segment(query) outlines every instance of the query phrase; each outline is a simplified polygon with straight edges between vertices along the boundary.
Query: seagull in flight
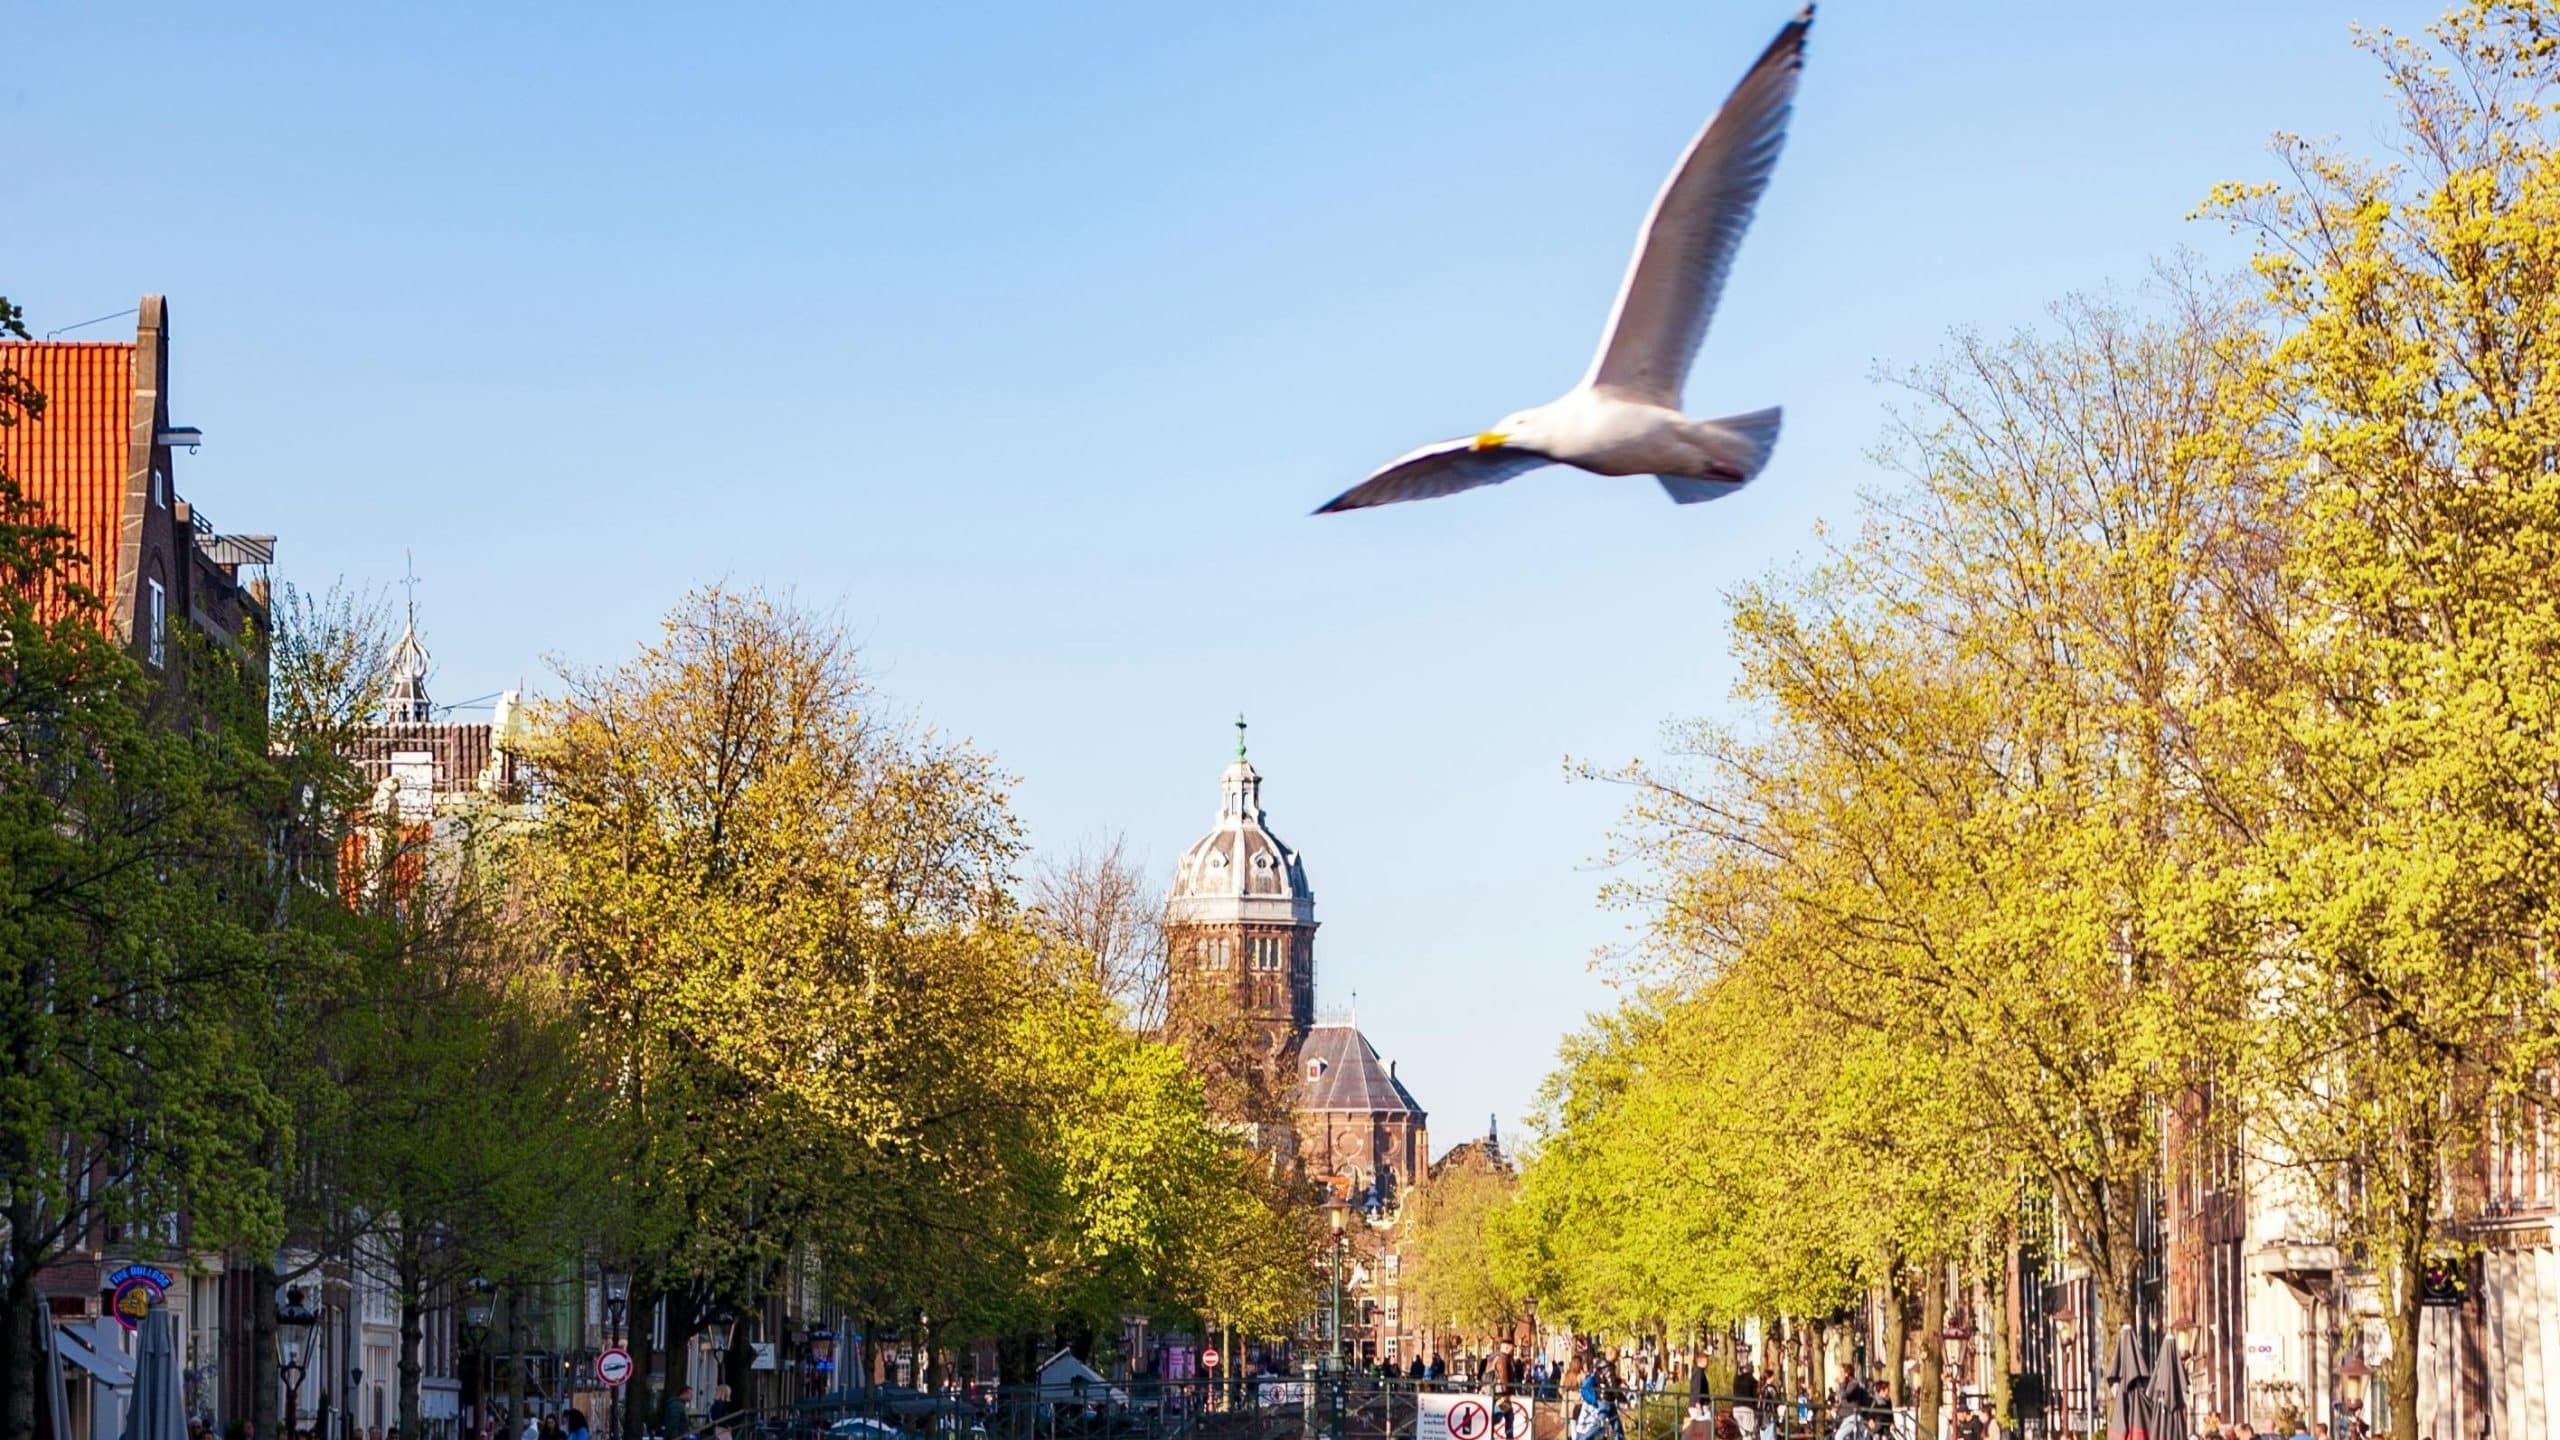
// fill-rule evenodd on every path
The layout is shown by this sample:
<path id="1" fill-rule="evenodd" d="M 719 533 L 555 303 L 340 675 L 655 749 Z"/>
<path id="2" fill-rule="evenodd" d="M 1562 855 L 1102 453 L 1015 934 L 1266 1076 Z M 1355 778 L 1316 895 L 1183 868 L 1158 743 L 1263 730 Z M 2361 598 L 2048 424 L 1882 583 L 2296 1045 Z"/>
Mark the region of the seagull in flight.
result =
<path id="1" fill-rule="evenodd" d="M 1692 420 L 1680 410 L 1685 382 L 1742 237 L 1777 162 L 1814 13 L 1810 4 L 1778 34 L 1687 150 L 1654 200 L 1588 374 L 1556 401 L 1512 414 L 1478 435 L 1431 444 L 1399 458 L 1321 507 L 1319 514 L 1442 496 L 1506 480 L 1553 463 L 1605 476 L 1653 474 L 1673 501 L 1686 506 L 1737 491 L 1766 465 L 1779 433 L 1781 413 L 1777 407 L 1713 420 Z"/>

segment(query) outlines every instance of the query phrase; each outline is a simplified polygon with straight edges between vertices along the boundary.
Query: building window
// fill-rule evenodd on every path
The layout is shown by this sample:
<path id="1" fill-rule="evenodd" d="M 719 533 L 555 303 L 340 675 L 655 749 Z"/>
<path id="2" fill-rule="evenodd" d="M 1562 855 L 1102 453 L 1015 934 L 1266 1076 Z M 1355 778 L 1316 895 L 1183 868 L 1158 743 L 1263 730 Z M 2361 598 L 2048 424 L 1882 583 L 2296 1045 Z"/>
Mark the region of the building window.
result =
<path id="1" fill-rule="evenodd" d="M 164 509 L 168 507 L 168 475 L 166 469 L 156 465 L 151 468 L 150 482 L 151 490 L 151 500 L 156 507 Z"/>
<path id="2" fill-rule="evenodd" d="M 147 580 L 147 662 L 154 667 L 164 666 L 166 657 L 166 600 L 164 587 L 158 579 Z"/>
<path id="3" fill-rule="evenodd" d="M 1271 971 L 1280 969 L 1282 964 L 1282 943 L 1280 937 L 1258 936 L 1249 940 L 1249 954 L 1253 969 L 1260 971 Z"/>

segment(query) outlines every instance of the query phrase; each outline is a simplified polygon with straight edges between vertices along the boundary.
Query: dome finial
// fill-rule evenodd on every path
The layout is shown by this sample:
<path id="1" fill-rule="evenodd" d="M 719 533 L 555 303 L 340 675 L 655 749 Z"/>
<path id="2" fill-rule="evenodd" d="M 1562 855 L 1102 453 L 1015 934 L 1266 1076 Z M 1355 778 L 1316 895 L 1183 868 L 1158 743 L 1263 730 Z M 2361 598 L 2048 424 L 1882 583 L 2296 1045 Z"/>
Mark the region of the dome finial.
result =
<path id="1" fill-rule="evenodd" d="M 1247 724 L 1244 714 L 1240 711 L 1235 722 L 1235 726 L 1237 734 L 1236 755 L 1239 760 L 1245 759 L 1247 753 L 1246 738 Z"/>

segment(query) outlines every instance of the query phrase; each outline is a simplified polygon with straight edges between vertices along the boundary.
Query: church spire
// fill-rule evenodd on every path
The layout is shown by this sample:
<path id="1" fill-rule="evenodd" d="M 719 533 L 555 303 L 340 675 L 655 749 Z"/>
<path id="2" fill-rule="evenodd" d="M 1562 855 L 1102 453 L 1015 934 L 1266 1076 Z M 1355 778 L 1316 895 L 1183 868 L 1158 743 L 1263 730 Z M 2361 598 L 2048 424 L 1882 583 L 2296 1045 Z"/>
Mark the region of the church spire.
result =
<path id="1" fill-rule="evenodd" d="M 433 707 L 426 684 L 433 660 L 418 638 L 415 614 L 415 586 L 417 578 L 404 552 L 404 587 L 407 593 L 404 630 L 386 658 L 389 683 L 386 700 L 387 718 L 393 723 L 427 723 L 433 720 Z"/>

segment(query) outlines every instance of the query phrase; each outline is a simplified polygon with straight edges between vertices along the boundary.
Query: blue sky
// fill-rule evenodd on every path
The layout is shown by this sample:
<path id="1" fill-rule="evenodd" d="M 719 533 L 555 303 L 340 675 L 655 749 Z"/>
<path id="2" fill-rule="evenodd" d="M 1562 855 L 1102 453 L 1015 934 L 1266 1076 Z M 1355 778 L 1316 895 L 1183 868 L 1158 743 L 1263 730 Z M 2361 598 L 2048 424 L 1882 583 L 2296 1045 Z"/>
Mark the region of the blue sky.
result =
<path id="1" fill-rule="evenodd" d="M 1655 753 L 1662 721 L 1727 703 L 1723 590 L 1800 555 L 1875 482 L 1886 368 L 1928 359 L 1952 326 L 2008 330 L 2066 291 L 2129 283 L 2177 246 L 2236 263 L 2231 238 L 2183 218 L 2214 180 L 2265 177 L 2277 128 L 2381 146 L 2390 110 L 2348 23 L 2418 27 L 2436 7 L 2390 2 L 1913 5 L 1837 0 L 1822 8 L 1790 144 L 1691 382 L 1696 414 L 1786 406 L 1786 435 L 1766 476 L 1734 500 L 1676 510 L 1649 484 L 1552 472 L 1456 499 L 1313 520 L 1305 513 L 1390 456 L 1551 397 L 1581 375 L 1645 206 L 1671 160 L 1790 11 L 1779 3 L 728 7 L 719 20 L 648 6 L 13 6 L 0 112 L 9 147 L 0 282 L 40 331 L 169 295 L 177 418 L 207 432 L 178 482 L 224 530 L 278 533 L 285 579 L 388 585 L 413 550 L 440 698 L 464 699 L 627 652 L 687 586 L 715 578 L 788 590 L 859 634 L 889 703 L 1001 757 L 1038 845 L 1124 830 L 1160 874 L 1211 819 L 1236 711 L 1247 712 L 1276 830 L 1303 852 L 1319 898 L 1322 1003 L 1348 1005 L 1430 1110 L 1440 1147 L 1524 1114 L 1559 1037 L 1612 997 L 1590 960 L 1630 924 L 1594 902 L 1618 793 L 1565 781 L 1566 756 L 1616 762 Z"/>

